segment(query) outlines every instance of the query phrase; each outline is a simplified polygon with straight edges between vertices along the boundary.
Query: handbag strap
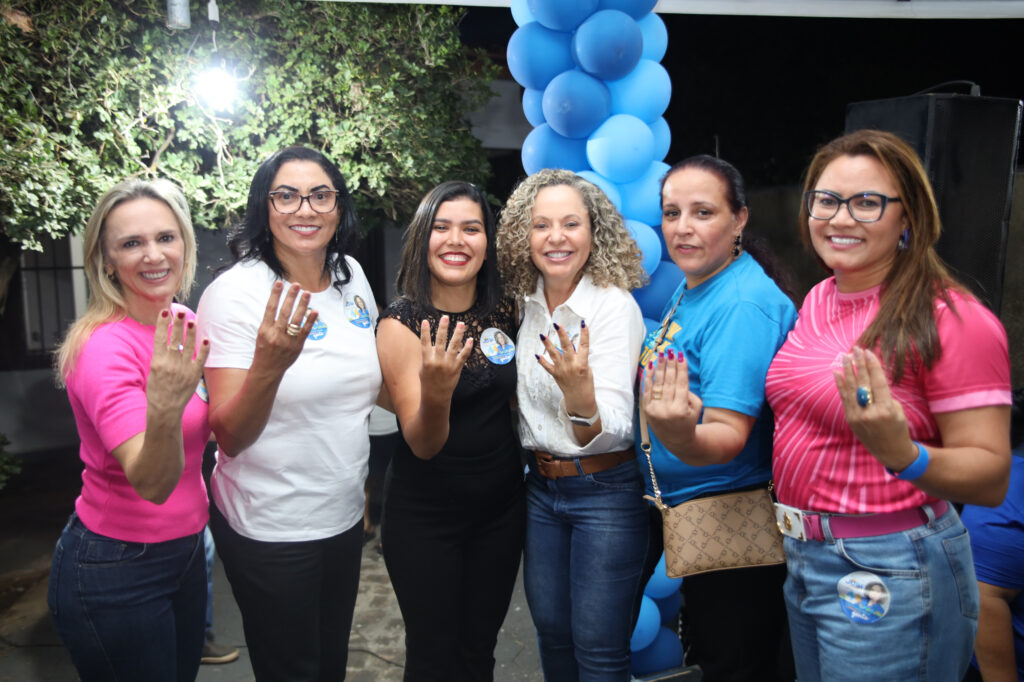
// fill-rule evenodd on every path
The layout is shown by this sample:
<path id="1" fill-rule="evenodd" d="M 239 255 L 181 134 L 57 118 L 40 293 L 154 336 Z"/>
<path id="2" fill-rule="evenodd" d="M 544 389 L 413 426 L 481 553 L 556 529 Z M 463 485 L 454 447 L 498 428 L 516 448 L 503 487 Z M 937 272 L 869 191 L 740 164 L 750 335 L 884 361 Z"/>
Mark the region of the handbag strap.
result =
<path id="1" fill-rule="evenodd" d="M 643 404 L 642 391 L 637 400 L 639 408 L 639 423 L 641 434 L 641 449 L 646 457 L 655 497 L 653 501 L 660 511 L 669 507 L 663 503 L 661 492 L 655 474 L 651 454 L 652 449 L 646 415 Z M 663 342 L 668 326 L 685 294 L 685 287 L 662 323 L 652 349 L 656 351 L 657 347 Z"/>

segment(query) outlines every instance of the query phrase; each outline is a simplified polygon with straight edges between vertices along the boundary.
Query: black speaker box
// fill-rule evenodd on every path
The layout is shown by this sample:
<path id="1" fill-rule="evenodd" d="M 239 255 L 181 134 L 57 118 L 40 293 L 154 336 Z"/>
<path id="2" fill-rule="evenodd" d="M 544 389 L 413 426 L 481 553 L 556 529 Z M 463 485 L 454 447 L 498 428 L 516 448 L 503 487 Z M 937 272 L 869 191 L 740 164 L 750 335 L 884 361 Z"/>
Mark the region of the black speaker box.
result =
<path id="1" fill-rule="evenodd" d="M 937 247 L 938 253 L 960 279 L 984 302 L 998 314 L 1000 308 L 1014 176 L 1021 128 L 1022 100 L 952 94 L 924 94 L 905 97 L 852 103 L 847 106 L 846 132 L 870 128 L 895 133 L 913 146 L 921 158 L 933 186 L 943 225 L 943 232 Z"/>

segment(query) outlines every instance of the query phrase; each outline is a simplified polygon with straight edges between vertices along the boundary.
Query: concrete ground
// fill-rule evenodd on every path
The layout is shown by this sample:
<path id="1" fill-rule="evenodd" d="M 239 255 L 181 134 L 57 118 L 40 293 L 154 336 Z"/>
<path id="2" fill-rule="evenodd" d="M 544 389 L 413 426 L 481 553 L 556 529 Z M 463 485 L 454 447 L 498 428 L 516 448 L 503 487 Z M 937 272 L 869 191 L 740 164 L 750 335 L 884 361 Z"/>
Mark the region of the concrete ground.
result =
<path id="1" fill-rule="evenodd" d="M 46 604 L 47 581 L 52 550 L 80 487 L 78 454 L 65 452 L 26 460 L 25 470 L 0 491 L 0 682 L 72 682 L 79 679 L 51 624 Z M 404 659 L 404 631 L 400 614 L 382 558 L 372 542 L 364 547 L 359 594 L 352 628 L 347 679 L 353 682 L 385 682 L 402 679 Z M 542 681 L 534 632 L 520 581 L 497 643 L 495 679 L 499 681 Z M 240 647 L 241 657 L 230 664 L 201 666 L 198 681 L 250 682 L 253 678 L 238 611 L 219 562 L 214 571 L 214 629 L 218 642 Z"/>

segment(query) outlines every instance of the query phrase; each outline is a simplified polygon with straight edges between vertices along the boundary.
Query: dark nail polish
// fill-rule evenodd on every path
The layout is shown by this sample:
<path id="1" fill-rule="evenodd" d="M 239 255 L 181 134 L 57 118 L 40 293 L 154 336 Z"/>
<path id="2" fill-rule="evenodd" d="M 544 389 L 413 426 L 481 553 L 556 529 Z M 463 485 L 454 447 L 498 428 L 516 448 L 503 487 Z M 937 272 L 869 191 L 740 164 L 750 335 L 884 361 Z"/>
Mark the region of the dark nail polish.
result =
<path id="1" fill-rule="evenodd" d="M 561 329 L 559 325 L 558 324 L 553 322 L 554 323 L 552 323 L 555 330 L 558 331 Z"/>
<path id="2" fill-rule="evenodd" d="M 534 354 L 534 356 L 538 361 L 540 360 L 540 356 L 538 354 Z"/>
<path id="3" fill-rule="evenodd" d="M 585 328 L 586 326 L 585 321 L 583 320 L 581 320 L 580 325 L 581 329 Z"/>
<path id="4" fill-rule="evenodd" d="M 544 342 L 545 342 L 547 338 L 544 334 L 540 334 L 539 336 L 541 341 Z"/>

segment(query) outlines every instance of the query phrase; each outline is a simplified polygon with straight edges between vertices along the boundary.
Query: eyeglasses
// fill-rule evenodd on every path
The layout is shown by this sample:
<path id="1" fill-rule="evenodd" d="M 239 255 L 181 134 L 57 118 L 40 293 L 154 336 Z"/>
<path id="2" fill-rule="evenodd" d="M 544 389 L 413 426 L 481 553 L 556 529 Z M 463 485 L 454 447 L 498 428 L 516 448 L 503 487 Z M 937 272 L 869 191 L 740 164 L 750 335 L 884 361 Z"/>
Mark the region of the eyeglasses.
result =
<path id="1" fill-rule="evenodd" d="M 289 190 L 278 190 L 269 192 L 270 200 L 276 210 L 282 214 L 292 214 L 299 211 L 304 199 L 308 202 L 313 211 L 320 213 L 329 213 L 336 207 L 338 190 L 317 190 L 307 195 L 301 195 L 297 192 Z"/>
<path id="2" fill-rule="evenodd" d="M 881 219 L 889 202 L 901 202 L 899 197 L 888 197 L 880 193 L 868 192 L 857 194 L 845 199 L 832 192 L 824 190 L 812 190 L 805 193 L 805 201 L 807 210 L 810 217 L 819 220 L 829 220 L 835 217 L 844 203 L 852 218 L 858 222 L 867 223 L 877 222 Z"/>

